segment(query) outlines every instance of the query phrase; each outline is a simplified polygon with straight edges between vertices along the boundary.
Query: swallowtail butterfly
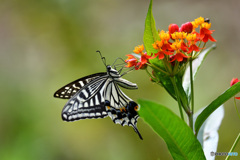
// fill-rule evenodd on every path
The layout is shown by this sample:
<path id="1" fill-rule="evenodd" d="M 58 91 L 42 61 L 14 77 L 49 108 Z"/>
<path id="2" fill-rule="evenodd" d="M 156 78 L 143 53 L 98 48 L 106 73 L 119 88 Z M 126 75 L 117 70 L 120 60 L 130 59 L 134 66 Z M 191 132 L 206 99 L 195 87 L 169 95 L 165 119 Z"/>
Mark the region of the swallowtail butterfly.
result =
<path id="1" fill-rule="evenodd" d="M 107 72 L 103 72 L 94 74 L 81 78 L 70 83 L 61 88 L 54 93 L 54 97 L 64 99 L 69 99 L 65 105 L 62 111 L 62 119 L 65 121 L 72 121 L 84 119 L 90 119 L 103 118 L 108 116 L 117 124 L 132 126 L 135 131 L 139 136 L 141 140 L 143 138 L 137 128 L 137 120 L 139 117 L 137 113 L 138 107 L 137 103 L 135 102 L 126 95 L 123 92 L 119 87 L 120 86 L 127 89 L 138 89 L 137 85 L 125 79 L 121 78 L 124 74 L 121 75 L 120 73 L 122 69 L 118 71 L 114 68 L 109 65 L 107 65 L 104 56 L 103 58 L 101 54 L 98 50 L 106 67 Z"/>

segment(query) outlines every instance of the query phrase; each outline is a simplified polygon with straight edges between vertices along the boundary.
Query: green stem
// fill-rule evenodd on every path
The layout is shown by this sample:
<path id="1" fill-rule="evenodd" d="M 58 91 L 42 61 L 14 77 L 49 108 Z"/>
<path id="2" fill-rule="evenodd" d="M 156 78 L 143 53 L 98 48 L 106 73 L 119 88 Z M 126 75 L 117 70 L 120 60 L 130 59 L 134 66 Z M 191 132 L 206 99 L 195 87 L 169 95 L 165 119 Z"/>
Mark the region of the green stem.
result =
<path id="1" fill-rule="evenodd" d="M 147 68 L 145 69 L 150 78 L 154 81 L 157 81 L 157 79 L 152 76 L 149 72 Z"/>
<path id="2" fill-rule="evenodd" d="M 240 119 L 240 115 L 239 112 L 237 108 L 236 101 L 235 97 L 234 99 L 234 103 L 237 114 Z"/>
<path id="3" fill-rule="evenodd" d="M 231 151 L 232 153 L 235 148 L 240 138 L 240 133 L 239 133 L 234 143 L 229 152 L 230 153 Z M 228 155 L 225 160 L 229 160 L 230 156 Z"/>
<path id="4" fill-rule="evenodd" d="M 194 113 L 191 112 L 187 113 L 189 122 L 190 129 L 191 128 L 193 131 L 193 114 Z"/>
<path id="5" fill-rule="evenodd" d="M 178 70 L 179 64 L 179 62 L 177 60 L 173 70 L 173 75 L 176 75 Z"/>
<path id="6" fill-rule="evenodd" d="M 183 70 L 183 69 L 187 66 L 185 65 L 189 63 L 188 62 L 184 64 L 183 64 L 177 72 L 176 74 L 177 74 Z"/>
<path id="7" fill-rule="evenodd" d="M 191 92 L 191 109 L 193 113 L 194 111 L 194 92 L 193 79 L 193 75 L 192 62 L 192 58 L 190 58 L 190 78 Z"/>
<path id="8" fill-rule="evenodd" d="M 190 77 L 191 93 L 191 109 L 189 113 L 187 114 L 189 119 L 189 125 L 193 130 L 193 122 L 194 106 L 194 92 L 193 77 L 193 68 L 192 64 L 193 60 L 192 55 L 193 57 L 193 51 L 189 60 L 190 65 L 189 63 L 190 69 Z"/>
<path id="9" fill-rule="evenodd" d="M 180 99 L 179 94 L 177 87 L 176 82 L 174 77 L 170 77 L 171 80 L 173 85 L 174 89 L 177 99 L 178 104 L 181 117 L 184 122 L 184 118 L 182 108 Z"/>

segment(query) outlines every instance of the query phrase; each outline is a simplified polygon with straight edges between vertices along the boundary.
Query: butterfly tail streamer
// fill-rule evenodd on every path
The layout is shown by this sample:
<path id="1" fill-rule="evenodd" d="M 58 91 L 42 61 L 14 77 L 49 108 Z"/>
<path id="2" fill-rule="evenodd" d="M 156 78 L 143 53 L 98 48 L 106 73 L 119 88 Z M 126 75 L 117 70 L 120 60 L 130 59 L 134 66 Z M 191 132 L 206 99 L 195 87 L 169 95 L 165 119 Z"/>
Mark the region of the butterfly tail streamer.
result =
<path id="1" fill-rule="evenodd" d="M 143 139 L 139 131 L 136 126 L 132 124 L 132 126 L 134 130 L 138 135 L 141 140 L 143 140 Z"/>

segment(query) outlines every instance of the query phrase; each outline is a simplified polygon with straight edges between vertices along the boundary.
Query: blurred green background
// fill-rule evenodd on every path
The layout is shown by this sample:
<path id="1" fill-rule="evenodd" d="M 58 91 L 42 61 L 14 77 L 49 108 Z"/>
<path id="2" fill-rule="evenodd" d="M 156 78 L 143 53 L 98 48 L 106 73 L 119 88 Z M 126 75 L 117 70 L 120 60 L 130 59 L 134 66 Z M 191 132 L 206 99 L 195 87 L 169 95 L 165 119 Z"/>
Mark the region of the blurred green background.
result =
<path id="1" fill-rule="evenodd" d="M 61 111 L 67 100 L 53 98 L 53 93 L 62 86 L 76 79 L 93 73 L 105 71 L 105 68 L 99 56 L 95 51 L 100 50 L 110 65 L 118 57 L 126 58 L 126 54 L 132 53 L 135 46 L 143 43 L 142 39 L 144 28 L 144 23 L 149 3 L 149 0 L 94 0 L 90 1 L 84 0 L 43 0 L 39 1 L 29 0 L 1 0 L 0 11 L 0 91 L 1 99 L 0 104 L 1 108 L 0 115 L 0 160 L 31 160 L 35 159 L 54 160 L 66 159 L 77 160 L 117 160 L 130 159 L 134 160 L 157 159 L 172 159 L 163 140 L 157 136 L 147 124 L 140 118 L 138 122 L 138 127 L 145 140 L 141 141 L 131 127 L 124 127 L 114 124 L 109 118 L 94 120 L 86 120 L 69 123 L 61 121 Z M 240 78 L 239 63 L 240 54 L 239 50 L 240 36 L 240 0 L 198 1 L 187 0 L 181 1 L 169 1 L 153 0 L 153 12 L 156 22 L 157 28 L 167 30 L 170 23 L 181 24 L 201 16 L 210 18 L 214 32 L 213 36 L 217 41 L 217 49 L 211 52 L 200 71 L 195 83 L 195 101 L 197 109 L 205 106 L 230 86 L 230 82 L 233 77 Z M 150 82 L 144 70 L 127 74 L 125 78 L 138 84 L 139 89 L 134 91 L 123 90 L 128 96 L 135 100 L 142 98 L 156 101 L 167 106 L 178 115 L 177 103 L 168 95 L 164 89 Z M 219 131 L 220 136 L 218 148 L 218 152 L 228 152 L 240 129 L 239 120 L 234 108 L 233 99 L 225 103 L 225 116 Z M 240 143 L 236 149 L 240 155 Z M 224 157 L 218 157 L 215 159 L 224 159 Z"/>

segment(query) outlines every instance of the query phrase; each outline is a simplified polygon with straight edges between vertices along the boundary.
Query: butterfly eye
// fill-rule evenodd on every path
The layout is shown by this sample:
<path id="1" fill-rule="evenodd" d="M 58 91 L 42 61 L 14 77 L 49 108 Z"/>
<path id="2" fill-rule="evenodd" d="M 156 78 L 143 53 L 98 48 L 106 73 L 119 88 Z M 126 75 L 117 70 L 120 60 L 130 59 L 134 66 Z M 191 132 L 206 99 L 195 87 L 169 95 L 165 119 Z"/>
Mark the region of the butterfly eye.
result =
<path id="1" fill-rule="evenodd" d="M 109 65 L 107 67 L 108 72 L 109 71 L 110 71 L 112 67 Z"/>
<path id="2" fill-rule="evenodd" d="M 137 106 L 135 106 L 134 109 L 136 111 L 138 111 L 139 107 Z"/>

